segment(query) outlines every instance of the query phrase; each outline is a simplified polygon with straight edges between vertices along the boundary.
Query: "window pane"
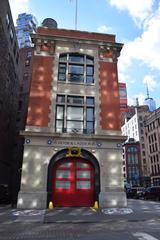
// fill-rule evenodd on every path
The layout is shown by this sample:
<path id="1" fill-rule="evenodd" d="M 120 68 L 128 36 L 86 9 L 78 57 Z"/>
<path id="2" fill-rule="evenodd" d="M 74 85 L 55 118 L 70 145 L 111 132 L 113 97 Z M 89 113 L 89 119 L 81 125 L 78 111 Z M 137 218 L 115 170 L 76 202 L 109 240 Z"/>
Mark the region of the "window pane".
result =
<path id="1" fill-rule="evenodd" d="M 86 104 L 89 105 L 94 105 L 94 97 L 87 97 L 86 100 Z"/>
<path id="2" fill-rule="evenodd" d="M 71 186 L 70 181 L 56 181 L 56 188 L 59 189 L 70 189 L 70 184 Z"/>
<path id="3" fill-rule="evenodd" d="M 68 107 L 67 110 L 67 120 L 79 120 L 83 121 L 83 107 Z"/>
<path id="4" fill-rule="evenodd" d="M 68 96 L 67 101 L 68 103 L 73 104 L 84 104 L 84 97 L 70 96 Z"/>
<path id="5" fill-rule="evenodd" d="M 94 70 L 93 66 L 87 66 L 86 72 L 87 70 L 87 75 L 93 75 L 94 74 L 93 70 Z"/>
<path id="6" fill-rule="evenodd" d="M 63 95 L 57 95 L 57 102 L 60 103 L 64 103 L 65 101 L 65 96 Z"/>
<path id="7" fill-rule="evenodd" d="M 72 164 L 70 163 L 72 162 L 64 162 L 66 163 L 62 163 L 59 167 L 60 168 L 70 168 Z"/>
<path id="8" fill-rule="evenodd" d="M 87 56 L 86 58 L 86 62 L 89 64 L 93 64 L 94 62 L 94 61 L 93 57 L 91 57 Z"/>
<path id="9" fill-rule="evenodd" d="M 94 119 L 94 108 L 88 108 L 87 106 L 87 121 L 93 121 Z"/>
<path id="10" fill-rule="evenodd" d="M 59 73 L 58 78 L 59 81 L 65 81 L 66 79 L 66 74 L 63 74 Z"/>
<path id="11" fill-rule="evenodd" d="M 57 120 L 56 123 L 56 132 L 62 132 L 63 128 L 63 120 Z"/>
<path id="12" fill-rule="evenodd" d="M 69 61 L 74 62 L 84 62 L 84 56 L 80 55 L 70 55 L 69 57 Z"/>
<path id="13" fill-rule="evenodd" d="M 56 119 L 63 119 L 64 117 L 64 107 L 62 106 L 57 106 L 57 110 Z"/>
<path id="14" fill-rule="evenodd" d="M 76 188 L 79 189 L 90 189 L 91 188 L 91 184 L 90 181 L 77 181 L 76 184 Z"/>
<path id="15" fill-rule="evenodd" d="M 59 61 L 66 61 L 67 59 L 67 54 L 61 54 L 59 58 Z"/>
<path id="16" fill-rule="evenodd" d="M 83 122 L 81 121 L 67 121 L 67 132 L 72 132 L 73 129 L 77 129 L 78 131 L 76 132 L 78 132 L 83 129 Z"/>
<path id="17" fill-rule="evenodd" d="M 77 168 L 89 168 L 91 166 L 89 164 L 85 163 L 77 162 L 76 165 Z"/>
<path id="18" fill-rule="evenodd" d="M 93 133 L 94 131 L 94 122 L 87 122 L 86 126 L 87 128 L 87 133 Z"/>
<path id="19" fill-rule="evenodd" d="M 93 76 L 86 76 L 86 83 L 94 83 L 94 79 Z"/>
<path id="20" fill-rule="evenodd" d="M 79 74 L 83 74 L 84 72 L 84 67 L 79 65 L 69 65 L 69 73 Z"/>
<path id="21" fill-rule="evenodd" d="M 77 171 L 76 176 L 78 178 L 83 178 L 81 179 L 86 178 L 90 178 L 91 176 L 90 171 L 86 171 L 82 170 L 84 171 Z"/>
<path id="22" fill-rule="evenodd" d="M 57 170 L 56 173 L 56 178 L 70 178 L 70 174 L 71 175 L 69 170 Z"/>
<path id="23" fill-rule="evenodd" d="M 59 64 L 59 73 L 66 73 L 66 64 Z"/>
<path id="24" fill-rule="evenodd" d="M 82 75 L 73 74 L 69 74 L 68 77 L 68 81 L 73 82 L 84 82 L 84 76 Z"/>

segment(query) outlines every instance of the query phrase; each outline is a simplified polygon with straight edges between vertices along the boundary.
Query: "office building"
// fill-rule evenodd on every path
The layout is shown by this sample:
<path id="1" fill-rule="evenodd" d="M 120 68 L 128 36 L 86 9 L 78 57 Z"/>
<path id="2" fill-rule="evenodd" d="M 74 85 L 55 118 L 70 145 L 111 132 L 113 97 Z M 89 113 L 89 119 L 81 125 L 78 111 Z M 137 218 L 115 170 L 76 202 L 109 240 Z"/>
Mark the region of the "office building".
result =
<path id="1" fill-rule="evenodd" d="M 147 116 L 146 115 L 144 123 L 145 125 L 145 131 L 147 146 L 147 154 L 149 162 L 150 171 L 151 179 L 151 184 L 156 186 L 157 184 L 159 187 L 160 183 L 160 108 L 158 108 Z"/>
<path id="2" fill-rule="evenodd" d="M 141 165 L 141 171 L 142 175 L 141 180 L 141 184 L 145 186 L 146 185 L 148 185 L 150 174 L 149 164 L 147 156 L 147 149 L 146 138 L 144 128 L 144 118 L 150 113 L 149 110 L 148 106 L 138 106 L 136 107 L 135 108 L 135 114 L 129 119 L 126 118 L 126 122 L 125 123 L 122 127 L 122 135 L 127 136 L 129 140 L 129 138 L 131 138 L 140 143 L 140 147 L 141 157 L 140 155 L 141 162 L 140 167 Z"/>
<path id="3" fill-rule="evenodd" d="M 19 53 L 17 39 L 10 8 L 9 4 L 7 0 L 2 0 L 0 3 L 0 61 L 1 65 L 0 76 L 0 144 L 0 183 L 8 187 L 13 202 L 16 194 L 15 184 L 15 180 L 18 173 L 17 160 L 13 158 L 14 152 L 14 147 L 16 132 L 16 116 L 18 107 L 19 87 Z"/>
<path id="4" fill-rule="evenodd" d="M 32 47 L 33 45 L 31 39 L 31 33 L 35 33 L 36 32 L 36 28 L 38 24 L 38 23 L 35 17 L 31 14 L 30 14 L 23 13 L 18 15 L 18 18 L 16 22 L 17 23 L 16 30 L 17 39 L 18 39 L 19 48 Z"/>

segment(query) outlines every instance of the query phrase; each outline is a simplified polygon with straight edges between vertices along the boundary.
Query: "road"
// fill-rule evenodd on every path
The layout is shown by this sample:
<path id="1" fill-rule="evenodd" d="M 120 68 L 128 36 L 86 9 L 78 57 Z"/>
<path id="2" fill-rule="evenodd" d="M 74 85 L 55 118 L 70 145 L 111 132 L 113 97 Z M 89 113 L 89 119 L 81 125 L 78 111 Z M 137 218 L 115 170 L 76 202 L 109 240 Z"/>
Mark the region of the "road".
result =
<path id="1" fill-rule="evenodd" d="M 85 213 L 85 210 L 77 209 L 65 212 L 61 211 L 62 212 L 56 214 L 56 211 L 50 212 L 50 217 L 55 215 L 60 214 L 66 215 L 66 219 L 70 219 L 68 222 L 63 220 L 61 221 L 55 221 L 55 216 L 52 223 L 49 217 L 49 224 L 47 221 L 43 222 L 20 221 L 17 217 L 13 216 L 13 212 L 16 211 L 8 208 L 4 209 L 0 208 L 0 240 L 32 240 L 30 239 L 39 240 L 160 240 L 160 202 L 156 202 L 137 200 L 128 200 L 128 207 L 132 209 L 133 213 L 126 215 L 112 215 L 102 214 L 96 215 L 93 210 L 93 215 L 91 215 L 93 221 L 83 221 L 83 217 Z M 77 215 L 79 220 L 74 220 L 74 210 Z"/>

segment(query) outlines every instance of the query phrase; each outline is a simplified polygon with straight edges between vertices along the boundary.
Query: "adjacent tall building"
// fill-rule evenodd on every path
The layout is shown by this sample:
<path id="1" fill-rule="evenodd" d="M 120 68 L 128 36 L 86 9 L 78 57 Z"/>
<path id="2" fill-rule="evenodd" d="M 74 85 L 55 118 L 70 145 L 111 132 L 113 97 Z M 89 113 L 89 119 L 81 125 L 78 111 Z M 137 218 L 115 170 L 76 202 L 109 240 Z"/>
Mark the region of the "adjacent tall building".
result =
<path id="1" fill-rule="evenodd" d="M 154 111 L 147 116 L 146 116 L 144 120 L 145 128 L 145 132 L 147 147 L 147 154 L 149 163 L 151 180 L 151 184 L 160 186 L 160 108 L 158 108 L 158 109 Z"/>
<path id="2" fill-rule="evenodd" d="M 13 202 L 15 195 L 15 179 L 18 172 L 16 159 L 14 159 L 14 147 L 16 132 L 16 116 L 18 107 L 19 87 L 19 53 L 17 40 L 16 35 L 9 4 L 7 0 L 1 0 L 0 5 L 0 67 L 1 65 L 0 74 L 0 144 L 0 183 L 9 187 Z"/>
<path id="3" fill-rule="evenodd" d="M 122 143 L 126 138 L 121 135 L 120 122 L 120 101 L 117 68 L 117 61 L 123 44 L 115 42 L 115 35 L 103 34 L 80 31 L 61 29 L 57 29 L 57 23 L 52 19 L 45 19 L 42 26 L 37 29 L 37 33 L 32 37 L 35 45 L 33 59 L 33 65 L 31 89 L 29 101 L 27 124 L 25 130 L 21 133 L 25 138 L 21 185 L 21 189 L 19 193 L 18 204 L 18 208 L 44 208 L 48 206 L 49 202 L 53 202 L 54 206 L 93 206 L 95 201 L 98 201 L 100 206 L 126 206 L 126 197 L 124 191 L 124 182 L 122 170 Z"/>
<path id="4" fill-rule="evenodd" d="M 36 28 L 38 24 L 38 23 L 35 17 L 31 14 L 30 14 L 23 13 L 18 15 L 16 30 L 17 37 L 19 46 L 19 48 L 32 47 L 33 45 L 31 39 L 31 33 L 35 33 L 36 32 Z"/>
<path id="5" fill-rule="evenodd" d="M 141 156 L 140 151 L 141 153 L 140 144 L 140 143 L 135 141 L 133 138 L 129 138 L 123 145 L 124 152 L 123 153 L 124 166 L 123 167 L 125 182 L 130 185 L 127 186 L 140 186 L 141 184 L 141 176 L 142 176 L 141 172 L 141 168 L 140 163 L 141 165 Z"/>
<path id="6" fill-rule="evenodd" d="M 135 139 L 135 141 L 140 143 L 140 156 L 141 162 L 140 164 L 141 168 L 140 173 L 141 171 L 141 184 L 145 186 L 146 185 L 148 185 L 148 182 L 150 177 L 150 173 L 149 164 L 147 156 L 147 149 L 146 138 L 144 128 L 144 120 L 145 116 L 149 115 L 150 113 L 148 106 L 139 106 L 135 107 L 135 114 L 129 119 L 126 118 L 125 124 L 123 125 L 121 129 L 123 135 L 128 137 L 128 139 L 130 138 Z"/>

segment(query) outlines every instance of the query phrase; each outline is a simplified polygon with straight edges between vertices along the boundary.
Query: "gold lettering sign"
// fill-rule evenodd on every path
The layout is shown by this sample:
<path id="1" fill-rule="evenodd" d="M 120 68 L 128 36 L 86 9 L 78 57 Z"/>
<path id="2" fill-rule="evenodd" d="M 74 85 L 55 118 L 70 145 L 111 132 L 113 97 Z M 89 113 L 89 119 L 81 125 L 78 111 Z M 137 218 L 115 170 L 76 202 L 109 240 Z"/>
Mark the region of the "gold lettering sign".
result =
<path id="1" fill-rule="evenodd" d="M 75 147 L 70 147 L 72 148 L 68 148 L 68 153 L 67 151 L 66 157 L 82 157 L 81 152 L 81 148 Z"/>

